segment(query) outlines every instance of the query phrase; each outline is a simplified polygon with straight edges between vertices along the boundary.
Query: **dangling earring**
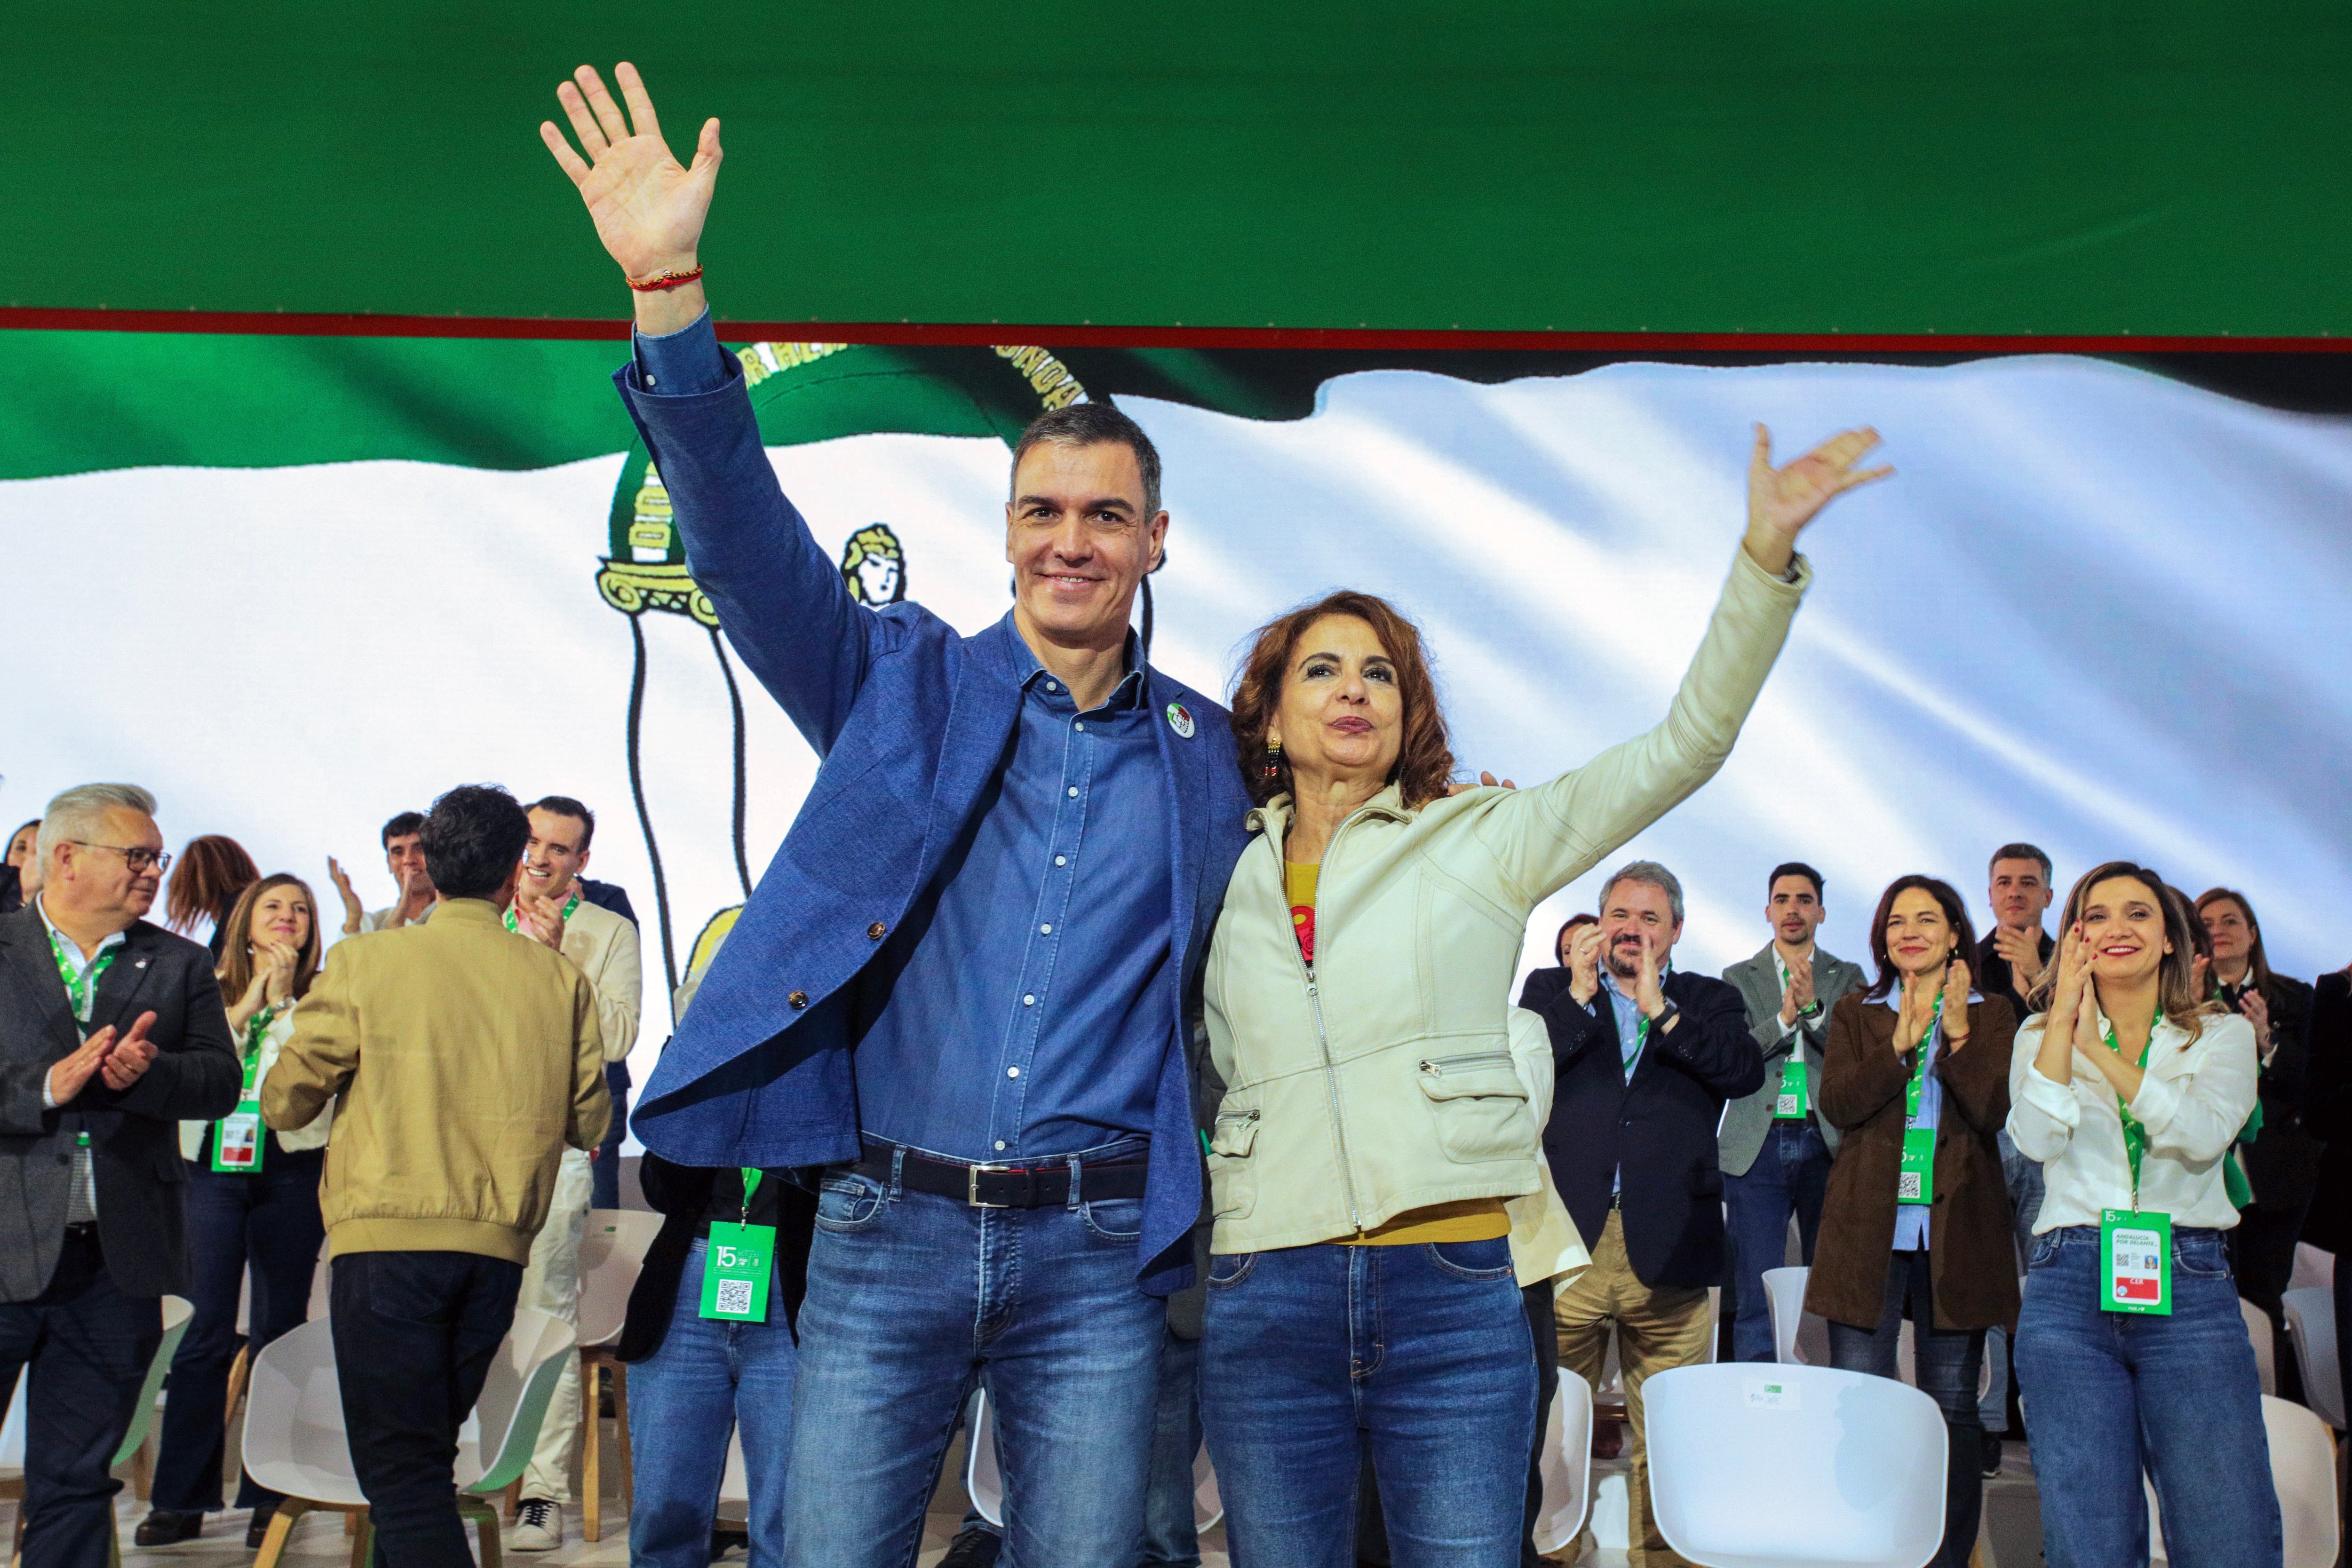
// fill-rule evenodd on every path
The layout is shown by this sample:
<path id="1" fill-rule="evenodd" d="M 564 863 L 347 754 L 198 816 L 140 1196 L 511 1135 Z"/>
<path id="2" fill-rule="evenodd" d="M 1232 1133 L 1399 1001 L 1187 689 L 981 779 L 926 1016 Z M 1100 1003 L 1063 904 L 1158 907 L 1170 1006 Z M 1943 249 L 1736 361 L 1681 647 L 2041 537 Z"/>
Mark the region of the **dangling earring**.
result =
<path id="1" fill-rule="evenodd" d="M 1283 748 L 1278 737 L 1269 737 L 1262 754 L 1258 770 L 1260 783 L 1270 789 L 1280 784 L 1283 769 Z"/>

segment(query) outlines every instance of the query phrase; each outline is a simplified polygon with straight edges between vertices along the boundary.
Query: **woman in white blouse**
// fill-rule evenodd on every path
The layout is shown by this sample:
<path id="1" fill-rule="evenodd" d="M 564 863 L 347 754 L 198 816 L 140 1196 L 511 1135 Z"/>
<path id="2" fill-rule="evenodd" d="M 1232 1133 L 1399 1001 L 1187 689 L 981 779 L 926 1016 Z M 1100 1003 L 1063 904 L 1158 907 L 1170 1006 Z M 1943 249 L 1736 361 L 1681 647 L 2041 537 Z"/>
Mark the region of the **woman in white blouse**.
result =
<path id="1" fill-rule="evenodd" d="M 281 1134 L 235 1121 L 182 1123 L 182 1154 L 193 1164 L 184 1187 L 194 1313 L 173 1360 L 151 1498 L 152 1511 L 137 1531 L 140 1545 L 165 1544 L 196 1536 L 205 1512 L 222 1509 L 224 1419 L 228 1375 L 239 1347 L 238 1308 L 248 1269 L 252 1285 L 243 1343 L 255 1355 L 276 1336 L 304 1322 L 324 1232 L 318 1195 L 332 1114 L 331 1107 L 307 1127 Z M 314 895 L 299 877 L 278 873 L 247 888 L 226 922 L 218 975 L 231 1034 L 249 1073 L 241 1101 L 251 1099 L 294 1029 L 294 1012 L 320 967 L 320 942 Z M 257 1546 L 279 1498 L 245 1477 L 232 1506 L 254 1511 L 247 1523 L 248 1544 Z"/>
<path id="2" fill-rule="evenodd" d="M 2048 1193 L 2039 1214 L 2014 1354 L 2040 1490 L 2049 1568 L 2137 1568 L 2149 1560 L 2143 1469 L 2158 1490 L 2168 1556 L 2177 1568 L 2278 1568 L 2284 1550 L 2255 1368 L 2221 1238 L 2239 1218 L 2224 1189 L 2221 1161 L 2255 1103 L 2258 1068 L 2252 1026 L 2203 997 L 2196 982 L 2189 916 L 2152 870 L 2119 861 L 2095 868 L 2068 896 L 2059 957 L 2029 999 L 2039 1010 L 2015 1040 L 2008 1129 L 2019 1150 L 2043 1164 Z"/>

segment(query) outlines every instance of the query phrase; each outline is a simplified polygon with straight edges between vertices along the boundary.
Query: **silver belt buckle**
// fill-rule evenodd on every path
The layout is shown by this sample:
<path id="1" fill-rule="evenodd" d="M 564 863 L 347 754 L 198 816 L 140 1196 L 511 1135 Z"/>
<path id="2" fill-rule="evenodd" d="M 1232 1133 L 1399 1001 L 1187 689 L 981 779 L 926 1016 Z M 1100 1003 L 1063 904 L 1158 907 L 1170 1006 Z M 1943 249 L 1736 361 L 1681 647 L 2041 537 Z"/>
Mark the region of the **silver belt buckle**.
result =
<path id="1" fill-rule="evenodd" d="M 1005 1208 L 1013 1206 L 983 1202 L 977 1197 L 978 1178 L 982 1172 L 993 1173 L 1013 1168 L 1009 1166 L 977 1164 L 968 1166 L 968 1207 L 991 1208 Z"/>

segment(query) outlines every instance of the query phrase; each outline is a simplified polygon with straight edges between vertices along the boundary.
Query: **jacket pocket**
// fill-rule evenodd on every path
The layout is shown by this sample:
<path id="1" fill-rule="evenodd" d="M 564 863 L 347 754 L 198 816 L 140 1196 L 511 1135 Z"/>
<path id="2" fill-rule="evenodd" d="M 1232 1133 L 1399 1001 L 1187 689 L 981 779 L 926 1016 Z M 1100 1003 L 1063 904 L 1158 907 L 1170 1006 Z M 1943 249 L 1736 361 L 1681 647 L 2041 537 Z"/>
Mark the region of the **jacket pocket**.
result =
<path id="1" fill-rule="evenodd" d="M 1421 1059 L 1417 1077 L 1431 1111 L 1439 1145 L 1449 1158 L 1459 1163 L 1477 1164 L 1533 1155 L 1536 1144 L 1527 1092 L 1508 1051 L 1496 1051 Z"/>
<path id="2" fill-rule="evenodd" d="M 1244 1218 L 1252 1213 L 1255 1206 L 1255 1172 L 1251 1158 L 1262 1118 L 1261 1110 L 1222 1111 L 1217 1116 L 1209 1141 L 1209 1163 L 1213 1198 L 1213 1218 Z"/>

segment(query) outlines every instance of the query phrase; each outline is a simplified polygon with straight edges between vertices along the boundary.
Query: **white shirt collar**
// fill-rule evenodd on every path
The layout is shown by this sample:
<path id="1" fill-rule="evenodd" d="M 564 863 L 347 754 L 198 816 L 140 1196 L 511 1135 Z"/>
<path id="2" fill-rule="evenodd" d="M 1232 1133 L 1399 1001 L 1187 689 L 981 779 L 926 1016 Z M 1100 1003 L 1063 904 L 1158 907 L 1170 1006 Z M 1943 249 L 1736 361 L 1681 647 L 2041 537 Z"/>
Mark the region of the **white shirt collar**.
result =
<path id="1" fill-rule="evenodd" d="M 46 913 L 45 895 L 36 894 L 35 904 L 46 926 L 52 936 L 54 949 L 62 952 L 78 975 L 83 973 L 98 956 L 127 940 L 125 931 L 118 930 L 102 939 L 96 952 L 85 958 L 78 943 L 60 930 Z"/>

